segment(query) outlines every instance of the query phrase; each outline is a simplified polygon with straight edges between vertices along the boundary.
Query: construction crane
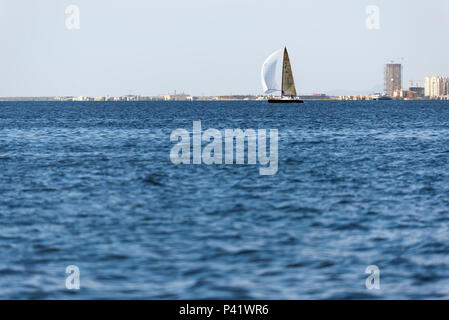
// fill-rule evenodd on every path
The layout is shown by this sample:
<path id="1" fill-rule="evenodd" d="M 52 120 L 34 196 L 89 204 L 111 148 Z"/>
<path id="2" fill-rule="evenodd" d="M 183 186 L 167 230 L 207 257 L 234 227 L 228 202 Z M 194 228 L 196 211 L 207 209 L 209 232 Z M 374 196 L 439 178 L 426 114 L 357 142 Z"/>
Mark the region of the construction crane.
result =
<path id="1" fill-rule="evenodd" d="M 417 80 L 412 80 L 408 81 L 410 82 L 410 87 L 420 87 L 419 81 Z M 414 84 L 415 82 L 415 86 Z"/>

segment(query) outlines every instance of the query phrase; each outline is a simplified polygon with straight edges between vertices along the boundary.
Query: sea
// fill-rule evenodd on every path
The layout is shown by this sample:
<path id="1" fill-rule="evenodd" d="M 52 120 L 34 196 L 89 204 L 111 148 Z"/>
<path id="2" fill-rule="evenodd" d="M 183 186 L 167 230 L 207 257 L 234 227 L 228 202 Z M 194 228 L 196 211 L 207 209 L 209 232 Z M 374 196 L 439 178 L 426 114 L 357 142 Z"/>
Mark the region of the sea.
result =
<path id="1" fill-rule="evenodd" d="M 134 102 L 0 102 L 0 299 L 449 299 L 449 101 L 307 101 L 302 105 L 270 105 L 262 101 L 218 102 L 162 102 L 138 101 Z M 175 143 L 169 138 L 174 130 L 183 129 L 192 132 L 193 121 L 201 121 L 202 129 L 278 129 L 278 171 L 272 175 L 260 175 L 260 165 L 248 164 L 173 164 L 169 155 Z"/>

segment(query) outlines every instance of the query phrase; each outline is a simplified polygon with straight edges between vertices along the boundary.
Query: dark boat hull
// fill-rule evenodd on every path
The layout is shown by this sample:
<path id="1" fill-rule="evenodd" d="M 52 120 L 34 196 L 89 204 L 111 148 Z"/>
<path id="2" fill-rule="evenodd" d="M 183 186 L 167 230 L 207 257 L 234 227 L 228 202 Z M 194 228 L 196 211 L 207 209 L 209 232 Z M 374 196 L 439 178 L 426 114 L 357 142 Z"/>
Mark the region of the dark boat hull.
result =
<path id="1" fill-rule="evenodd" d="M 299 99 L 268 99 L 268 103 L 304 103 L 304 101 Z"/>

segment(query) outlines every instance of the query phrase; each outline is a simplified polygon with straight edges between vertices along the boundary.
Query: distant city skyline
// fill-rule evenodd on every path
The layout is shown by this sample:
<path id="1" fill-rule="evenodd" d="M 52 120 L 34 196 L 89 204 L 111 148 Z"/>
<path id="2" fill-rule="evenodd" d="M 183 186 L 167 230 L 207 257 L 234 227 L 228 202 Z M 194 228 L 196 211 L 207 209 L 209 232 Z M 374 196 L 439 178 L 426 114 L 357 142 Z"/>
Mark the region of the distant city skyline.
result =
<path id="1" fill-rule="evenodd" d="M 434 75 L 449 76 L 449 46 L 446 33 L 449 28 L 449 0 L 380 1 L 350 0 L 339 2 L 328 0 L 300 2 L 293 0 L 270 1 L 266 0 L 198 0 L 186 1 L 176 0 L 147 2 L 138 0 L 16 1 L 0 0 L 0 31 L 4 49 L 0 53 L 0 96 L 116 96 L 135 94 L 151 96 L 171 93 L 175 91 L 196 95 L 261 94 L 260 69 L 265 58 L 273 51 L 286 45 L 289 50 L 294 75 L 299 94 L 325 93 L 331 95 L 382 93 L 384 86 L 384 66 L 392 60 L 403 63 L 403 88 L 408 87 L 411 81 L 424 85 L 424 77 Z M 79 28 L 68 29 L 68 20 L 73 11 L 66 11 L 71 4 L 79 8 Z M 367 7 L 378 8 L 378 15 L 370 22 L 370 16 L 377 13 Z"/>

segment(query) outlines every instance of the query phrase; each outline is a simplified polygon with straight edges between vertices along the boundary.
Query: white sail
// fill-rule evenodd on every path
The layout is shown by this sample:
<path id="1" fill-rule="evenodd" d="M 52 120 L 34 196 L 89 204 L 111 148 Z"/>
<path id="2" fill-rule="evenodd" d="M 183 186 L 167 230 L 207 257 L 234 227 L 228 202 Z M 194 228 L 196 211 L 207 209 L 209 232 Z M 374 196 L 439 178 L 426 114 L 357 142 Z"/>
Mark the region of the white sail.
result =
<path id="1" fill-rule="evenodd" d="M 279 83 L 277 78 L 281 76 L 283 62 L 283 57 L 284 49 L 280 49 L 275 52 L 267 58 L 263 65 L 261 73 L 261 77 L 263 89 L 265 94 L 275 93 L 276 92 L 281 93 L 281 86 Z"/>

